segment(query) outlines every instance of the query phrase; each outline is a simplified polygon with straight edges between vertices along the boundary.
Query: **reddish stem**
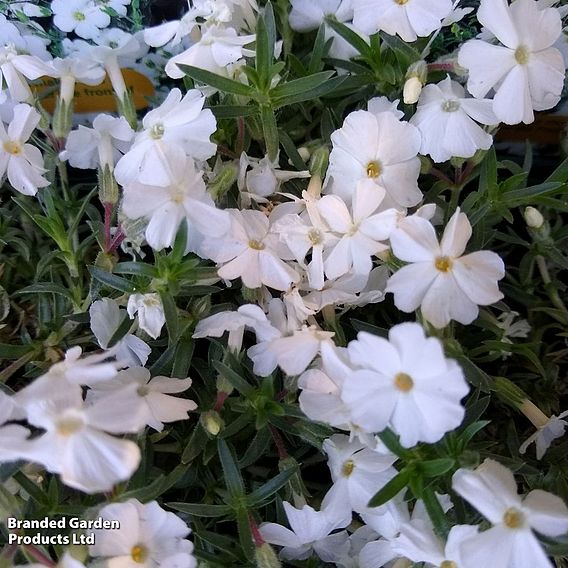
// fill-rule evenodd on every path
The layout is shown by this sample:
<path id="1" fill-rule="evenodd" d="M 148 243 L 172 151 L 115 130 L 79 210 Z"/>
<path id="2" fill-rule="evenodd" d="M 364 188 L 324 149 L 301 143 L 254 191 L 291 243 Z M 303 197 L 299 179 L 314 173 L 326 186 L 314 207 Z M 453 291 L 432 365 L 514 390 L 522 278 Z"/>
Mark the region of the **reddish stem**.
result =
<path id="1" fill-rule="evenodd" d="M 450 187 L 454 186 L 454 182 L 441 171 L 436 168 L 431 168 L 429 172 L 430 174 L 447 183 Z"/>
<path id="2" fill-rule="evenodd" d="M 42 564 L 49 567 L 55 567 L 56 563 L 50 558 L 45 555 L 38 549 L 33 545 L 24 545 L 24 547 L 31 556 L 36 560 Z"/>
<path id="3" fill-rule="evenodd" d="M 223 406 L 225 401 L 228 397 L 227 393 L 223 391 L 219 391 L 217 394 L 216 403 L 215 401 L 214 409 L 216 412 L 220 412 Z"/>
<path id="4" fill-rule="evenodd" d="M 244 147 L 245 133 L 245 123 L 243 117 L 239 117 L 237 120 L 237 124 L 238 132 L 237 136 L 236 153 L 239 157 L 243 151 Z"/>
<path id="5" fill-rule="evenodd" d="M 279 432 L 274 426 L 270 425 L 269 429 L 278 452 L 279 458 L 281 460 L 288 458 L 289 456 L 282 437 Z"/>
<path id="6" fill-rule="evenodd" d="M 454 71 L 455 67 L 455 63 L 431 63 L 427 65 L 428 71 Z"/>
<path id="7" fill-rule="evenodd" d="M 121 228 L 119 227 L 115 236 L 110 244 L 109 250 L 106 252 L 115 252 L 126 237 Z"/>
<path id="8" fill-rule="evenodd" d="M 249 514 L 249 524 L 255 545 L 258 549 L 259 548 L 266 543 L 262 536 L 259 530 L 258 526 L 256 522 L 251 514 Z"/>

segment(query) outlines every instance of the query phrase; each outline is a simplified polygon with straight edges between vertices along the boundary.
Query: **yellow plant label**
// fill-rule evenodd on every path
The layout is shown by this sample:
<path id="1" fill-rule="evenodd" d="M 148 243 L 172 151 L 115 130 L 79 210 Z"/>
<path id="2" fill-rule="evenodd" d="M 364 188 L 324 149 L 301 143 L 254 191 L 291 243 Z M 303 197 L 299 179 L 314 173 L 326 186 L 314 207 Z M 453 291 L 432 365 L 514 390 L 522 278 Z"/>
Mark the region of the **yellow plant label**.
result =
<path id="1" fill-rule="evenodd" d="M 90 86 L 77 82 L 75 86 L 74 99 L 74 111 L 80 113 L 111 111 L 117 112 L 117 105 L 111 83 L 107 76 L 103 82 L 96 86 Z M 128 90 L 132 93 L 135 107 L 137 109 L 142 109 L 149 106 L 149 98 L 153 96 L 155 92 L 154 86 L 148 77 L 132 69 L 122 69 L 123 76 Z M 59 80 L 48 77 L 42 77 L 31 87 L 40 98 L 42 106 L 49 112 L 54 111 L 59 91 Z M 45 98 L 41 98 L 43 93 Z"/>

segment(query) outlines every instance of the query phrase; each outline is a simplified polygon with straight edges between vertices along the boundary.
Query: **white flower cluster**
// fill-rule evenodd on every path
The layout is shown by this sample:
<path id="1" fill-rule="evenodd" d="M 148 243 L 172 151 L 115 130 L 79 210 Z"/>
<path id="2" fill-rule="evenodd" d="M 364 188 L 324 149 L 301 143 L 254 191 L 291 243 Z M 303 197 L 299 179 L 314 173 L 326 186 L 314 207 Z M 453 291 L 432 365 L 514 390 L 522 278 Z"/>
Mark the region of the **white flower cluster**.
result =
<path id="1" fill-rule="evenodd" d="M 151 377 L 147 368 L 135 367 L 119 371 L 123 364 L 111 358 L 115 353 L 107 352 L 81 358 L 81 347 L 74 347 L 67 352 L 64 360 L 53 365 L 49 370 L 12 396 L 0 392 L 0 450 L 2 461 L 26 460 L 41 464 L 46 470 L 59 474 L 66 485 L 88 493 L 110 491 L 115 484 L 130 478 L 140 463 L 140 450 L 135 441 L 121 438 L 116 435 L 141 433 L 147 425 L 160 431 L 164 423 L 186 419 L 189 412 L 197 407 L 193 401 L 170 395 L 186 391 L 191 385 L 191 379 L 182 380 L 164 377 Z M 44 431 L 36 436 L 26 427 L 8 422 L 24 420 L 32 427 Z"/>

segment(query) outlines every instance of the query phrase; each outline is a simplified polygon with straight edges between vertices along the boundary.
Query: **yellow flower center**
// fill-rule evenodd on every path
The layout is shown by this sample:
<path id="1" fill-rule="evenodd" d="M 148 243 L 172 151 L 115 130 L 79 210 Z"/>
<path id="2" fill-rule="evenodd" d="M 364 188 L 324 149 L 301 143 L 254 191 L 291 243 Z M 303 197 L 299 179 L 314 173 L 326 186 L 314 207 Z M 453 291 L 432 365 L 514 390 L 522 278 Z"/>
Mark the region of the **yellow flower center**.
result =
<path id="1" fill-rule="evenodd" d="M 411 390 L 414 386 L 414 382 L 412 378 L 408 374 L 401 372 L 396 375 L 394 381 L 396 388 L 403 392 L 407 392 Z"/>
<path id="2" fill-rule="evenodd" d="M 146 547 L 142 545 L 138 544 L 131 548 L 131 557 L 135 563 L 144 563 L 148 555 L 148 551 Z"/>
<path id="3" fill-rule="evenodd" d="M 149 388 L 146 386 L 141 386 L 137 389 L 137 393 L 140 397 L 144 397 L 148 395 L 149 393 Z"/>
<path id="4" fill-rule="evenodd" d="M 442 105 L 442 110 L 446 112 L 454 112 L 460 109 L 460 105 L 459 101 L 455 100 L 446 100 Z"/>
<path id="5" fill-rule="evenodd" d="M 396 4 L 401 5 L 405 5 L 409 0 L 394 0 Z"/>
<path id="6" fill-rule="evenodd" d="M 22 153 L 22 148 L 19 142 L 15 141 L 7 141 L 3 143 L 3 147 L 6 152 L 13 155 L 18 155 Z"/>
<path id="7" fill-rule="evenodd" d="M 160 139 L 163 137 L 165 130 L 164 125 L 160 123 L 153 125 L 150 131 L 150 137 L 155 140 Z"/>
<path id="8" fill-rule="evenodd" d="M 524 514 L 516 508 L 508 508 L 503 517 L 503 521 L 505 525 L 509 528 L 513 529 L 517 529 L 521 527 L 524 523 Z"/>
<path id="9" fill-rule="evenodd" d="M 349 477 L 353 472 L 355 468 L 355 464 L 354 464 L 353 460 L 348 460 L 343 463 L 343 464 L 341 472 L 343 477 Z"/>
<path id="10" fill-rule="evenodd" d="M 381 166 L 379 162 L 375 160 L 376 161 L 371 161 L 367 164 L 366 171 L 367 177 L 372 178 L 376 178 L 380 176 L 382 172 Z"/>
<path id="11" fill-rule="evenodd" d="M 251 239 L 248 244 L 249 244 L 249 247 L 255 250 L 259 250 L 258 251 L 265 249 L 265 245 L 261 242 L 257 240 Z"/>
<path id="12" fill-rule="evenodd" d="M 515 50 L 515 52 L 514 56 L 516 61 L 521 65 L 525 65 L 527 64 L 529 59 L 530 53 L 529 49 L 526 46 L 522 45 Z"/>
<path id="13" fill-rule="evenodd" d="M 316 229 L 311 229 L 308 233 L 308 238 L 312 244 L 313 245 L 317 245 L 322 243 L 322 236 L 320 231 Z"/>
<path id="14" fill-rule="evenodd" d="M 458 568 L 458 566 L 454 561 L 448 560 L 444 560 L 440 565 L 440 567 L 438 568 Z"/>
<path id="15" fill-rule="evenodd" d="M 72 435 L 83 428 L 84 424 L 83 420 L 77 416 L 70 416 L 60 419 L 56 424 L 56 431 L 60 436 L 67 437 Z"/>
<path id="16" fill-rule="evenodd" d="M 77 21 L 84 21 L 86 18 L 85 14 L 81 12 L 77 11 L 73 13 L 73 18 Z"/>
<path id="17" fill-rule="evenodd" d="M 446 256 L 442 256 L 435 259 L 435 268 L 441 272 L 447 273 L 448 272 L 452 269 L 453 263 L 451 259 Z"/>

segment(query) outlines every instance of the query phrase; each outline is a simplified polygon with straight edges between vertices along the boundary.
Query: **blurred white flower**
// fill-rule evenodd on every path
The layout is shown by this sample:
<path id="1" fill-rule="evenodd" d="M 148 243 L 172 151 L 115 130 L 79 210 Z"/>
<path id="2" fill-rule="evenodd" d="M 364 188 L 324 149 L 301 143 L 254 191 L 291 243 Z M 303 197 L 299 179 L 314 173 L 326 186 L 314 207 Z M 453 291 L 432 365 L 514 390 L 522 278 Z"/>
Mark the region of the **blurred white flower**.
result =
<path id="1" fill-rule="evenodd" d="M 499 40 L 500 46 L 476 39 L 466 42 L 460 49 L 458 59 L 460 65 L 469 71 L 467 88 L 474 97 L 483 99 L 491 89 L 495 90 L 493 109 L 497 117 L 506 124 L 531 123 L 534 119 L 533 110 L 543 110 L 554 107 L 559 101 L 564 83 L 565 69 L 562 53 L 552 46 L 562 34 L 561 16 L 556 8 L 540 8 L 535 0 L 517 0 L 509 5 L 507 0 L 481 0 L 477 15 L 478 21 Z"/>
<path id="2" fill-rule="evenodd" d="M 0 120 L 0 179 L 6 174 L 9 182 L 16 190 L 25 195 L 35 195 L 39 188 L 48 186 L 50 182 L 42 176 L 45 172 L 43 156 L 38 148 L 27 142 L 41 119 L 40 115 L 32 106 L 25 104 L 17 104 L 13 110 L 13 118 L 6 130 L 4 123 Z"/>
<path id="3" fill-rule="evenodd" d="M 111 20 L 109 15 L 102 11 L 93 0 L 52 0 L 51 5 L 51 9 L 53 13 L 53 24 L 63 32 L 74 32 L 80 37 L 86 39 L 94 39 L 99 33 L 101 28 L 105 28 L 109 25 Z"/>
<path id="4" fill-rule="evenodd" d="M 30 431 L 26 428 L 22 426 L 14 424 L 4 426 L 0 426 L 0 463 L 4 463 L 16 461 L 22 459 L 27 459 L 28 455 L 28 439 L 30 435 Z"/>
<path id="5" fill-rule="evenodd" d="M 0 83 L 5 84 L 14 102 L 29 102 L 33 101 L 33 96 L 28 81 L 37 79 L 42 76 L 49 74 L 49 68 L 47 64 L 37 57 L 20 52 L 14 44 L 6 44 L 0 47 Z"/>
<path id="6" fill-rule="evenodd" d="M 153 293 L 140 294 L 136 293 L 129 296 L 127 307 L 128 316 L 133 319 L 137 313 L 140 328 L 150 335 L 154 339 L 158 338 L 165 323 L 165 318 L 164 309 L 159 294 Z"/>
<path id="7" fill-rule="evenodd" d="M 54 389 L 52 384 L 43 383 L 43 392 L 39 390 L 35 398 L 26 402 L 25 407 L 28 422 L 34 426 L 44 429 L 44 433 L 30 441 L 25 450 L 27 459 L 43 464 L 48 471 L 60 474 L 64 484 L 87 493 L 94 493 L 111 490 L 116 483 L 130 478 L 140 462 L 140 450 L 134 442 L 114 437 L 109 434 L 137 433 L 140 429 L 140 419 L 138 415 L 143 409 L 142 405 L 125 414 L 122 401 L 115 401 L 111 398 L 89 405 L 84 404 L 81 388 L 74 385 Z"/>
<path id="8" fill-rule="evenodd" d="M 387 196 L 382 204 L 382 208 L 396 207 L 400 209 L 417 205 L 422 198 L 417 182 L 420 169 L 420 161 L 417 156 L 421 143 L 420 131 L 406 122 L 399 120 L 390 109 L 377 113 L 361 110 L 350 113 L 346 118 L 342 127 L 331 135 L 333 147 L 329 157 L 329 165 L 324 192 L 339 195 L 347 204 L 351 201 L 358 182 L 364 179 L 370 180 L 375 187 L 386 189 Z"/>
<path id="9" fill-rule="evenodd" d="M 426 219 L 415 215 L 404 220 L 404 228 L 393 231 L 390 241 L 393 252 L 400 259 L 410 263 L 396 271 L 389 280 L 386 291 L 394 294 L 395 305 L 402 311 L 412 312 L 420 306 L 423 316 L 437 328 L 445 327 L 452 319 L 464 324 L 470 324 L 479 314 L 478 305 L 489 305 L 503 298 L 497 283 L 505 274 L 503 261 L 496 253 L 489 251 L 478 251 L 463 256 L 466 245 L 472 235 L 472 228 L 466 215 L 460 212 L 458 208 L 447 224 L 442 238 L 439 243 L 434 228 Z"/>
<path id="10" fill-rule="evenodd" d="M 459 469 L 454 475 L 452 481 L 452 488 L 492 523 L 492 528 L 484 531 L 463 542 L 460 548 L 463 568 L 477 568 L 481 566 L 500 566 L 510 568 L 518 566 L 527 566 L 545 568 L 552 566 L 533 531 L 549 537 L 558 537 L 568 532 L 568 508 L 560 498 L 547 492 L 537 489 L 522 497 L 517 492 L 517 485 L 511 471 L 492 459 L 486 459 L 476 470 Z"/>
<path id="11" fill-rule="evenodd" d="M 568 415 L 568 411 L 564 411 L 558 416 L 552 415 L 545 424 L 537 428 L 536 432 L 529 437 L 519 448 L 519 454 L 525 454 L 530 444 L 535 443 L 536 447 L 536 456 L 538 461 L 542 458 L 554 440 L 563 436 L 568 425 L 568 421 L 564 420 Z"/>
<path id="12" fill-rule="evenodd" d="M 380 432 L 389 425 L 400 437 L 401 444 L 405 447 L 412 447 L 420 441 L 431 443 L 437 442 L 445 433 L 459 427 L 466 411 L 459 401 L 470 391 L 460 366 L 453 360 L 445 358 L 443 348 L 439 338 L 426 337 L 421 326 L 415 323 L 403 323 L 390 328 L 388 340 L 365 332 L 360 332 L 355 340 L 348 344 L 349 359 L 357 368 L 343 385 L 342 398 L 351 411 L 351 422 L 367 432 Z"/>
<path id="13" fill-rule="evenodd" d="M 163 165 L 167 170 L 167 176 L 170 181 L 166 186 L 147 184 L 134 180 L 124 185 L 124 196 L 122 204 L 122 212 L 131 219 L 150 218 L 145 233 L 146 240 L 153 249 L 160 250 L 173 245 L 181 223 L 187 222 L 190 231 L 195 230 L 205 236 L 219 238 L 226 234 L 230 227 L 230 218 L 226 211 L 216 208 L 213 200 L 207 191 L 201 172 L 197 170 L 194 161 L 182 152 L 178 160 L 164 157 Z M 127 153 L 121 160 L 120 164 L 128 155 Z"/>
<path id="14" fill-rule="evenodd" d="M 182 379 L 159 376 L 152 378 L 150 372 L 143 367 L 132 367 L 118 373 L 113 380 L 95 385 L 93 389 L 88 392 L 87 398 L 88 402 L 103 401 L 112 398 L 114 404 L 122 404 L 125 413 L 134 413 L 140 420 L 140 429 L 147 425 L 157 431 L 162 431 L 165 423 L 188 419 L 188 411 L 196 410 L 197 406 L 194 401 L 169 395 L 184 392 L 191 386 L 192 382 L 190 378 Z"/>
<path id="15" fill-rule="evenodd" d="M 281 336 L 280 331 L 271 324 L 266 315 L 259 306 L 252 304 L 246 304 L 237 308 L 237 311 L 226 311 L 214 314 L 198 322 L 192 338 L 213 337 L 220 337 L 227 331 L 229 331 L 228 343 L 229 348 L 235 352 L 239 352 L 242 346 L 243 335 L 246 328 L 255 332 L 258 342 L 269 341 Z"/>
<path id="16" fill-rule="evenodd" d="M 210 141 L 210 137 L 216 129 L 216 121 L 210 109 L 203 110 L 205 99 L 198 90 L 190 90 L 182 97 L 180 89 L 174 88 L 169 92 L 167 97 L 161 105 L 147 113 L 143 120 L 143 130 L 137 133 L 131 150 L 120 159 L 115 170 L 116 179 L 122 186 L 134 181 L 151 186 L 167 186 L 171 183 L 170 164 L 183 163 L 186 155 L 198 160 L 206 160 L 216 152 L 216 145 Z"/>
<path id="17" fill-rule="evenodd" d="M 485 99 L 466 98 L 464 88 L 459 84 L 448 77 L 436 85 L 430 84 L 425 86 L 419 98 L 416 113 L 410 118 L 410 123 L 417 127 L 422 135 L 421 154 L 430 155 L 435 162 L 443 162 L 453 157 L 459 157 L 468 158 L 473 156 L 478 149 L 488 150 L 493 142 L 492 136 L 480 127 L 477 122 L 487 125 L 498 124 L 499 120 L 495 115 L 492 109 L 492 100 Z"/>
<path id="18" fill-rule="evenodd" d="M 71 166 L 82 169 L 95 169 L 100 166 L 103 170 L 107 165 L 111 173 L 116 163 L 121 156 L 127 152 L 131 145 L 131 141 L 135 134 L 124 117 L 116 117 L 105 114 L 100 114 L 93 120 L 92 129 L 79 124 L 78 129 L 69 133 L 64 151 L 60 153 L 60 159 L 69 161 Z"/>
<path id="19" fill-rule="evenodd" d="M 89 553 L 91 557 L 104 560 L 106 565 L 118 568 L 156 568 L 160 566 L 167 568 L 196 568 L 197 562 L 193 555 L 193 544 L 187 538 L 191 531 L 184 521 L 172 512 L 167 512 L 155 501 L 143 504 L 134 498 L 122 503 L 113 503 L 100 509 L 98 515 L 103 519 L 110 521 L 118 521 L 120 528 L 114 530 L 94 529 L 95 544 L 89 546 Z"/>
<path id="20" fill-rule="evenodd" d="M 101 348 L 107 350 L 107 354 L 116 356 L 118 364 L 125 367 L 131 367 L 145 364 L 151 351 L 150 347 L 141 339 L 130 333 L 125 334 L 115 345 L 109 347 L 110 341 L 128 316 L 126 310 L 120 309 L 116 301 L 109 298 L 94 301 L 89 310 L 91 329 Z"/>
<path id="21" fill-rule="evenodd" d="M 351 522 L 351 512 L 334 506 L 317 511 L 306 504 L 300 509 L 294 507 L 288 502 L 282 503 L 291 529 L 275 523 L 264 523 L 260 525 L 259 530 L 264 540 L 268 543 L 283 547 L 279 554 L 282 558 L 290 560 L 304 560 L 311 556 L 314 551 L 324 562 L 333 561 L 338 551 L 347 540 L 348 536 L 346 531 L 330 534 L 335 530 L 345 527 Z"/>
<path id="22" fill-rule="evenodd" d="M 389 481 L 396 476 L 397 472 L 392 466 L 398 458 L 390 452 L 383 454 L 374 451 L 359 441 L 351 441 L 347 435 L 336 434 L 323 442 L 323 451 L 328 457 L 328 466 L 330 470 L 333 483 L 323 502 L 324 507 L 329 503 L 334 502 L 336 507 L 340 507 L 360 513 L 368 511 L 368 501 Z"/>
<path id="23" fill-rule="evenodd" d="M 398 35 L 406 42 L 416 41 L 418 37 L 424 37 L 439 29 L 442 24 L 442 20 L 450 14 L 453 8 L 451 0 L 430 0 L 426 3 L 422 0 L 406 0 L 402 1 L 384 0 L 353 0 L 353 25 L 367 34 L 373 34 L 380 30 L 392 35 Z"/>
<path id="24" fill-rule="evenodd" d="M 178 64 L 188 65 L 200 68 L 222 76 L 228 76 L 227 67 L 243 58 L 246 53 L 253 56 L 254 52 L 249 53 L 242 47 L 255 41 L 255 35 L 238 36 L 236 29 L 214 25 L 202 28 L 202 35 L 200 39 L 185 51 L 171 58 L 164 69 L 169 77 L 176 79 L 182 78 L 185 74 Z"/>
<path id="25" fill-rule="evenodd" d="M 444 567 L 464 566 L 461 557 L 461 546 L 464 541 L 478 534 L 478 527 L 470 525 L 456 525 L 452 527 L 447 537 L 447 542 L 443 543 L 435 534 L 430 523 L 416 519 L 403 525 L 399 536 L 391 541 L 392 549 L 399 555 L 417 563 L 425 562 L 429 565 Z"/>
<path id="26" fill-rule="evenodd" d="M 73 100 L 74 94 L 75 82 L 79 81 L 84 84 L 92 86 L 100 84 L 104 80 L 106 73 L 102 66 L 92 60 L 74 56 L 70 56 L 63 58 L 56 58 L 47 63 L 50 67 L 49 76 L 51 77 L 58 78 L 60 82 L 60 98 L 68 104 Z"/>

